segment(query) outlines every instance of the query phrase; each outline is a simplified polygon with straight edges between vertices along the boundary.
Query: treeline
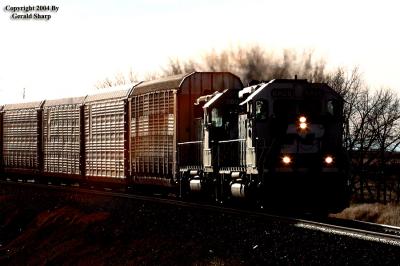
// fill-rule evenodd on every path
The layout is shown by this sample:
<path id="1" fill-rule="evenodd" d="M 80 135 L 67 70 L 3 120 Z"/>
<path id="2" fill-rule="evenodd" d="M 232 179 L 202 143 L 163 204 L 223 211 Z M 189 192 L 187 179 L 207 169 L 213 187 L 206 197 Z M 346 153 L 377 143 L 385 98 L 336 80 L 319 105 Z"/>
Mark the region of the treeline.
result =
<path id="1" fill-rule="evenodd" d="M 326 82 L 345 98 L 344 119 L 344 147 L 347 151 L 350 164 L 350 179 L 355 199 L 363 201 L 379 201 L 383 202 L 392 201 L 400 202 L 400 155 L 398 151 L 400 147 L 400 99 L 393 89 L 389 88 L 370 89 L 365 82 L 358 68 L 349 71 L 340 67 L 333 71 L 327 71 L 325 61 L 321 59 L 315 59 L 312 51 L 300 53 L 290 50 L 284 50 L 280 56 L 268 51 L 260 46 L 256 45 L 248 47 L 240 47 L 227 49 L 219 52 L 213 50 L 197 59 L 189 59 L 184 61 L 172 57 L 160 71 L 148 74 L 146 78 L 150 79 L 195 71 L 229 71 L 238 75 L 245 84 L 253 80 L 268 80 L 280 78 L 292 78 L 296 76 L 314 82 Z M 113 79 L 106 79 L 95 85 L 99 88 L 123 84 L 137 81 L 137 75 L 131 69 L 127 76 L 120 73 Z"/>
<path id="2" fill-rule="evenodd" d="M 393 89 L 383 88 L 372 90 L 365 84 L 359 71 L 355 69 L 348 75 L 343 69 L 339 69 L 327 76 L 326 82 L 343 96 L 346 101 L 344 111 L 344 147 L 347 151 L 351 164 L 351 179 L 353 191 L 356 198 L 362 201 L 376 201 L 385 203 L 389 201 L 400 202 L 400 153 L 398 152 L 400 144 L 400 99 Z"/>
<path id="3" fill-rule="evenodd" d="M 327 74 L 325 70 L 326 63 L 322 59 L 316 60 L 312 51 L 306 51 L 300 54 L 294 51 L 287 49 L 283 51 L 281 55 L 268 51 L 260 46 L 255 45 L 246 48 L 242 47 L 232 48 L 218 52 L 213 50 L 196 59 L 188 59 L 183 61 L 178 58 L 170 58 L 168 62 L 159 71 L 148 73 L 141 79 L 146 80 L 196 71 L 228 71 L 238 75 L 245 85 L 252 80 L 267 80 L 281 78 L 293 78 L 295 74 L 300 78 L 305 78 L 311 81 L 320 82 L 326 80 Z M 127 74 L 118 73 L 112 78 L 107 78 L 96 83 L 96 88 L 102 88 L 135 82 L 139 80 L 139 76 L 134 70 L 130 69 Z"/>

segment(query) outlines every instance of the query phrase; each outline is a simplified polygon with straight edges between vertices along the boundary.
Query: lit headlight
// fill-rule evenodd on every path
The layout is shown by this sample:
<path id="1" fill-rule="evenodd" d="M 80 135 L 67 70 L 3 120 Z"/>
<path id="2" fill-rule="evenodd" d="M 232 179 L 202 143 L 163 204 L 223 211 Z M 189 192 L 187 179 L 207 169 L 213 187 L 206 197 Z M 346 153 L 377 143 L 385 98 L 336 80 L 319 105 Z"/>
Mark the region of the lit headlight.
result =
<path id="1" fill-rule="evenodd" d="M 307 118 L 305 116 L 301 116 L 300 118 L 299 116 L 299 127 L 302 131 L 303 130 L 307 129 L 308 125 L 307 124 Z"/>
<path id="2" fill-rule="evenodd" d="M 333 163 L 333 157 L 328 155 L 328 156 L 325 157 L 324 162 L 329 165 Z"/>
<path id="3" fill-rule="evenodd" d="M 299 128 L 303 130 L 307 129 L 307 124 L 305 123 L 300 123 L 299 127 L 301 127 Z"/>
<path id="4" fill-rule="evenodd" d="M 282 158 L 282 162 L 286 165 L 290 164 L 291 162 L 291 158 L 288 156 L 283 156 Z"/>

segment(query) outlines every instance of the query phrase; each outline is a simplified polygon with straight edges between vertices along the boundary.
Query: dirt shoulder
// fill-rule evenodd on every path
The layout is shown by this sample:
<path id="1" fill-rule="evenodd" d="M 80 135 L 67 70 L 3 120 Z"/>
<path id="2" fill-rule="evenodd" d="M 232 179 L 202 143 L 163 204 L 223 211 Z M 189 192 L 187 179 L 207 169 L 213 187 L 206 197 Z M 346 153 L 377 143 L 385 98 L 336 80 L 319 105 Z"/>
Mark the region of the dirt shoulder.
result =
<path id="1" fill-rule="evenodd" d="M 400 227 L 400 205 L 396 204 L 367 203 L 353 204 L 348 208 L 339 213 L 331 216 L 339 218 L 364 221 L 389 225 L 398 226 Z"/>

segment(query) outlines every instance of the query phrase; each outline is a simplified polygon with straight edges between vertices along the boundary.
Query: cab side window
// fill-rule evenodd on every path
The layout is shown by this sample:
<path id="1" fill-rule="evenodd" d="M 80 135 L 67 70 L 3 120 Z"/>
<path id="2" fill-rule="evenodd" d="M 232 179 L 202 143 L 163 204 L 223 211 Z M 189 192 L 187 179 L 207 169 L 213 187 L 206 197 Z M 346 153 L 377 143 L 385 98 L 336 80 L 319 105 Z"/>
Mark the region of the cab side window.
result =
<path id="1" fill-rule="evenodd" d="M 336 104 L 334 100 L 329 100 L 327 103 L 327 107 L 326 105 L 327 111 L 328 113 L 333 116 L 336 116 L 336 108 L 337 110 Z"/>
<path id="2" fill-rule="evenodd" d="M 257 100 L 255 103 L 255 116 L 256 120 L 260 121 L 265 120 L 268 118 L 268 102 L 264 100 Z"/>
<path id="3" fill-rule="evenodd" d="M 214 127 L 222 127 L 223 123 L 222 115 L 220 111 L 216 108 L 213 108 L 211 112 L 211 122 Z"/>

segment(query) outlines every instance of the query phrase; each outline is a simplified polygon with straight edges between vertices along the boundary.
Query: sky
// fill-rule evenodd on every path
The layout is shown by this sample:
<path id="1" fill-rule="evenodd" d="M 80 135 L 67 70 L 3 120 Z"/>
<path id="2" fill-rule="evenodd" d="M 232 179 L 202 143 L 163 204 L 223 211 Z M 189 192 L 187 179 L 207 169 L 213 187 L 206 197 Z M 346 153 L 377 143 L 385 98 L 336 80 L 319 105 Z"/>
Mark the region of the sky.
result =
<path id="1" fill-rule="evenodd" d="M 78 96 L 94 93 L 96 82 L 120 73 L 126 73 L 131 69 L 143 76 L 147 73 L 157 71 L 172 58 L 188 59 L 198 57 L 213 49 L 220 50 L 232 47 L 256 44 L 279 54 L 285 49 L 292 49 L 299 52 L 313 50 L 315 58 L 324 58 L 329 68 L 344 67 L 351 69 L 356 66 L 360 69 L 368 85 L 374 88 L 385 87 L 392 88 L 400 94 L 400 43 L 398 5 L 395 0 L 366 1 L 346 0 L 282 0 L 276 1 L 240 0 L 139 0 L 123 1 L 87 0 L 83 1 L 73 0 L 0 0 L 0 104 Z M 7 10 L 7 6 L 13 7 L 32 6 L 36 5 L 55 6 L 59 8 L 57 12 L 30 12 L 26 14 L 52 15 L 48 21 L 30 19 L 22 20 L 9 18 L 14 13 Z"/>

